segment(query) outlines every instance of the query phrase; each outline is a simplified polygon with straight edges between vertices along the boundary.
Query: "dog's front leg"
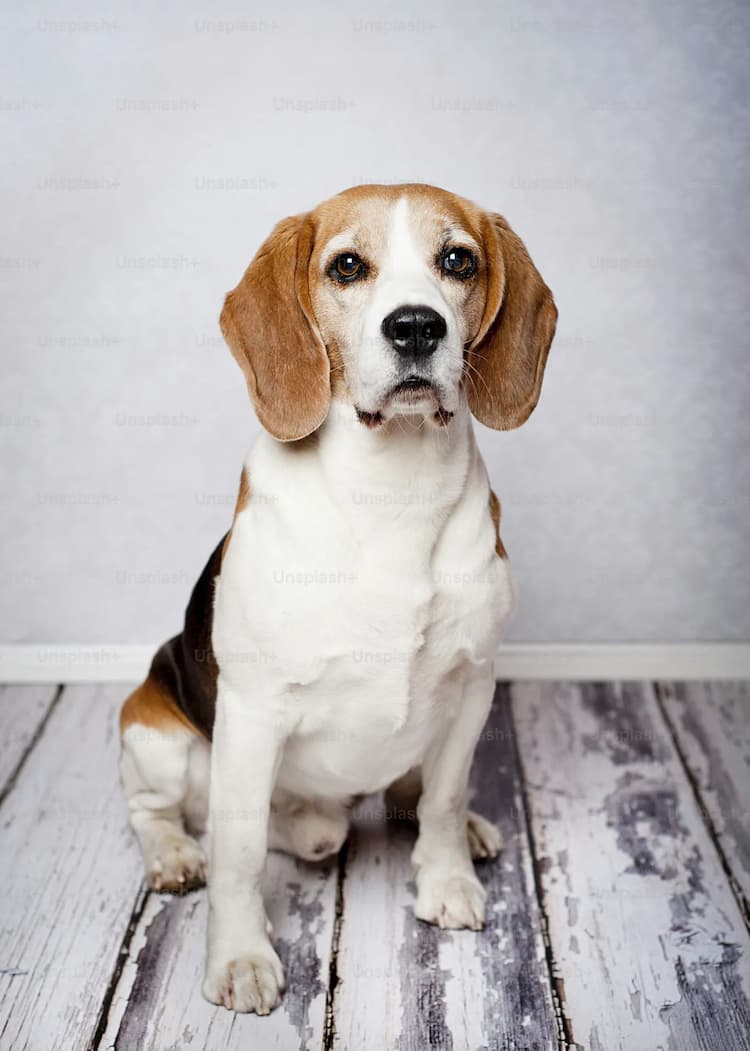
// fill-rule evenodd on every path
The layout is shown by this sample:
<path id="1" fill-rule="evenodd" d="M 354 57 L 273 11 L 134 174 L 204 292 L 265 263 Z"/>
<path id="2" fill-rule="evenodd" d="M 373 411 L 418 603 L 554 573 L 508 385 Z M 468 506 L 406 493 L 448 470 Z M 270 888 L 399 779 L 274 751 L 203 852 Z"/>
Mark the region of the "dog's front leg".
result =
<path id="1" fill-rule="evenodd" d="M 488 715 L 494 690 L 493 662 L 481 665 L 469 665 L 465 673 L 462 697 L 448 726 L 443 725 L 425 754 L 422 770 L 423 788 L 418 807 L 419 835 L 411 858 L 416 870 L 417 898 L 415 910 L 417 917 L 444 928 L 462 928 L 481 929 L 484 922 L 485 893 L 474 872 L 467 832 L 468 779 L 475 746 Z"/>
<path id="2" fill-rule="evenodd" d="M 209 907 L 207 964 L 203 992 L 207 999 L 235 1011 L 267 1014 L 278 1004 L 284 983 L 282 965 L 269 940 L 261 886 L 267 848 L 267 834 L 271 795 L 285 734 L 273 714 L 253 706 L 249 711 L 246 700 L 219 679 L 211 764 L 210 803 L 210 827 L 211 843 L 208 888 Z"/>

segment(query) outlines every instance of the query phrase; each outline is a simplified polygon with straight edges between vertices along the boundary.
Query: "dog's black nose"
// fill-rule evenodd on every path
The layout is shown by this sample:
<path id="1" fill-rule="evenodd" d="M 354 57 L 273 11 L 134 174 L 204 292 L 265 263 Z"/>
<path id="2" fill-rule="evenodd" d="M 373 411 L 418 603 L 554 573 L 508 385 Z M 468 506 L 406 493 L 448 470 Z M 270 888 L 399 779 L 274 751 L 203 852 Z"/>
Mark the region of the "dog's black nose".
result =
<path id="1" fill-rule="evenodd" d="M 443 317 L 434 309 L 424 306 L 403 306 L 397 308 L 386 317 L 381 325 L 383 334 L 400 354 L 413 357 L 427 356 L 434 352 L 439 342 L 446 334 L 446 323 Z"/>

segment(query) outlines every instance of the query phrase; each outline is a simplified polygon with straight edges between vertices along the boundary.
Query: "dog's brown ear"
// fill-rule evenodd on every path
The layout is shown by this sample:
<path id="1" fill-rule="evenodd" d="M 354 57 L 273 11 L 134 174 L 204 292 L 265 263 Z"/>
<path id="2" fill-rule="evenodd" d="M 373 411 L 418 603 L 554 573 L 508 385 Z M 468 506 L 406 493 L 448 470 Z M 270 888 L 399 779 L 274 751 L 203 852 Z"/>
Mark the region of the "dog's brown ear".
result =
<path id="1" fill-rule="evenodd" d="M 282 441 L 292 441 L 305 437 L 317 429 L 326 418 L 330 401 L 329 359 L 313 314 L 308 281 L 308 269 L 314 236 L 312 223 L 306 214 L 280 221 L 253 259 L 237 287 L 227 295 L 220 320 L 221 329 L 232 353 L 245 374 L 248 389 L 260 422 L 274 437 Z"/>
<path id="2" fill-rule="evenodd" d="M 485 312 L 478 332 L 467 352 L 466 386 L 469 405 L 474 416 L 488 427 L 498 430 L 517 428 L 528 418 L 539 398 L 545 364 L 556 326 L 557 312 L 552 295 L 531 260 L 523 243 L 499 214 L 486 214 L 483 221 L 483 237 L 488 271 Z"/>

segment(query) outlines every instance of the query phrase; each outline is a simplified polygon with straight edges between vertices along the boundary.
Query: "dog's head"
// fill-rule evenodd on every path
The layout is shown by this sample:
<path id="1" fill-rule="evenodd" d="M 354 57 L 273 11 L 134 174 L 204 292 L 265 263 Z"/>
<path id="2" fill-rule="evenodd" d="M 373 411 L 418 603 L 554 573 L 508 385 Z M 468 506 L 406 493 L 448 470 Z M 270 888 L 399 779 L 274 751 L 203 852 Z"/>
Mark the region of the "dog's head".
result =
<path id="1" fill-rule="evenodd" d="M 398 413 L 421 414 L 441 425 L 455 412 L 463 385 L 474 417 L 495 430 L 521 425 L 536 405 L 557 315 L 553 299 L 522 243 L 503 218 L 441 189 L 412 183 L 400 186 L 360 186 L 343 192 L 312 211 L 280 221 L 252 261 L 236 289 L 227 295 L 220 324 L 233 355 L 243 369 L 260 422 L 275 437 L 289 442 L 313 433 L 326 418 L 331 396 L 350 400 L 364 424 L 374 427 Z"/>

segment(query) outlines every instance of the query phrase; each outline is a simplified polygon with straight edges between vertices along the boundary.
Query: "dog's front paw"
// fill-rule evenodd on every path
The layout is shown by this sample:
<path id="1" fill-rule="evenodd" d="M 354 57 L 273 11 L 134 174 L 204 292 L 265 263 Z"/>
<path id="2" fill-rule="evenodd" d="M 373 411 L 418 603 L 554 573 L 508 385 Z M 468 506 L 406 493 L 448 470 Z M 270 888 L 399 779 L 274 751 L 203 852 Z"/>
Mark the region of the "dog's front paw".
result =
<path id="1" fill-rule="evenodd" d="M 415 913 L 418 918 L 443 928 L 480 930 L 484 924 L 486 893 L 474 875 L 465 875 L 445 874 L 422 869 L 417 878 L 418 889 Z"/>
<path id="2" fill-rule="evenodd" d="M 271 944 L 267 943 L 222 963 L 209 959 L 203 986 L 203 994 L 209 1001 L 237 1012 L 255 1012 L 259 1015 L 268 1015 L 279 1003 L 284 987 L 284 977 L 281 963 Z"/>

